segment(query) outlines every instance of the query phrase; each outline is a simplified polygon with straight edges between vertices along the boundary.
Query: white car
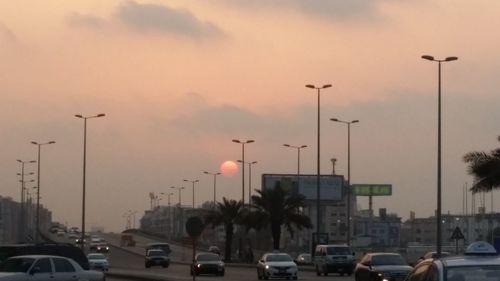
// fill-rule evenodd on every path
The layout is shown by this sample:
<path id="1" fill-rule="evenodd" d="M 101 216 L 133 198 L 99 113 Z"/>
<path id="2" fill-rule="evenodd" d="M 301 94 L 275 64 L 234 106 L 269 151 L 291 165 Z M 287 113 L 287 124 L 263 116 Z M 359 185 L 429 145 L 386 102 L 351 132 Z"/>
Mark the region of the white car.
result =
<path id="1" fill-rule="evenodd" d="M 491 281 L 500 279 L 500 259 L 494 247 L 488 243 L 480 241 L 472 243 L 468 246 L 463 256 L 452 256 L 432 259 L 427 259 L 419 263 L 408 275 L 404 281 L 422 280 L 423 281 L 431 280 L 436 281 L 474 281 L 478 280 Z"/>
<path id="2" fill-rule="evenodd" d="M 20 256 L 10 257 L 1 264 L 0 269 L 0 280 L 13 281 L 24 281 L 31 280 L 35 281 L 58 280 L 93 281 L 105 281 L 105 276 L 103 272 L 83 270 L 78 263 L 68 258 L 58 256 L 42 255 L 24 255 Z"/>
<path id="3" fill-rule="evenodd" d="M 109 269 L 109 262 L 106 256 L 100 253 L 92 253 L 87 255 L 88 260 L 90 269 L 106 271 L 110 270 Z"/>
<path id="4" fill-rule="evenodd" d="M 294 261 L 288 254 L 284 253 L 265 253 L 260 259 L 257 264 L 257 276 L 259 280 L 262 279 L 268 280 L 270 278 L 281 278 L 292 279 L 297 280 L 298 276 L 298 268 Z"/>

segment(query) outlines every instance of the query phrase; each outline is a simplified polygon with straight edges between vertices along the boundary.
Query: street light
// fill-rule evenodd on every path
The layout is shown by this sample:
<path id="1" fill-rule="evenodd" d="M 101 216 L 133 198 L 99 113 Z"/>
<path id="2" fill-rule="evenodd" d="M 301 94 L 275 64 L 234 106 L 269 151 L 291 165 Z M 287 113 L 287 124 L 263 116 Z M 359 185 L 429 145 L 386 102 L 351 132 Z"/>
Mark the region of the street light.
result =
<path id="1" fill-rule="evenodd" d="M 191 180 L 183 179 L 184 182 L 188 182 L 192 183 L 192 207 L 194 210 L 195 206 L 195 193 L 194 191 L 195 183 L 199 182 L 199 180 Z"/>
<path id="2" fill-rule="evenodd" d="M 38 146 L 38 157 L 37 164 L 38 162 L 37 175 L 37 186 L 38 190 L 37 193 L 36 214 L 36 226 L 35 243 L 39 243 L 39 237 L 40 227 L 39 223 L 40 207 L 39 201 L 40 203 L 40 186 L 41 188 L 40 179 L 41 150 L 41 146 L 51 144 L 55 144 L 56 142 L 55 141 L 51 141 L 43 143 L 39 143 L 34 141 L 31 141 L 31 143 Z"/>
<path id="3" fill-rule="evenodd" d="M 252 172 L 251 168 L 253 164 L 257 164 L 257 161 L 249 162 L 245 162 L 241 160 L 237 160 L 237 162 L 242 163 L 243 170 L 244 168 L 244 164 L 248 164 L 249 168 L 249 186 L 248 190 L 249 195 L 248 199 L 250 205 L 251 202 L 251 186 Z"/>
<path id="4" fill-rule="evenodd" d="M 296 146 L 288 144 L 283 144 L 284 147 L 288 147 L 290 148 L 297 149 L 297 188 L 300 189 L 300 155 L 301 149 L 306 148 L 307 148 L 307 145 Z"/>
<path id="5" fill-rule="evenodd" d="M 100 114 L 86 117 L 79 114 L 73 116 L 84 120 L 84 129 L 83 162 L 83 182 L 82 187 L 83 185 L 82 192 L 82 220 L 81 241 L 84 241 L 85 237 L 85 221 L 86 189 L 86 145 L 87 119 L 96 118 L 105 116 L 106 115 L 102 113 Z M 83 251 L 84 249 L 84 243 L 81 243 L 81 247 Z"/>
<path id="6" fill-rule="evenodd" d="M 454 61 L 458 59 L 458 57 L 447 57 L 443 60 L 437 60 L 432 56 L 428 55 L 424 55 L 420 58 L 439 63 L 438 64 L 438 132 L 437 165 L 437 211 L 436 218 L 437 232 L 437 236 L 436 247 L 437 257 L 441 257 L 442 247 L 442 239 L 441 235 L 442 231 L 441 220 L 441 63 L 444 62 Z"/>
<path id="7" fill-rule="evenodd" d="M 211 175 L 213 176 L 214 180 L 214 197 L 213 201 L 214 209 L 216 208 L 216 201 L 217 203 L 216 198 L 216 177 L 221 174 L 220 172 L 214 173 L 209 172 L 205 171 L 204 170 L 204 174 Z"/>
<path id="8" fill-rule="evenodd" d="M 180 209 L 181 205 L 181 190 L 185 188 L 184 187 L 180 187 L 172 186 L 169 188 L 176 189 L 178 190 L 178 194 L 179 202 L 178 204 Z"/>
<path id="9" fill-rule="evenodd" d="M 317 90 L 317 146 L 317 196 L 316 200 L 317 208 L 317 214 L 316 227 L 317 235 L 319 235 L 321 229 L 320 226 L 320 95 L 321 89 L 331 88 L 329 87 L 333 86 L 330 84 L 326 84 L 321 87 L 317 87 L 313 85 L 309 84 L 308 84 L 304 87 Z"/>
<path id="10" fill-rule="evenodd" d="M 243 163 L 245 159 L 245 144 L 253 143 L 255 141 L 253 140 L 242 141 L 235 139 L 233 139 L 232 142 L 241 144 L 242 146 L 242 159 Z M 244 205 L 245 201 L 245 173 L 244 164 L 242 164 L 242 202 Z"/>
<path id="11" fill-rule="evenodd" d="M 350 182 L 351 184 L 350 177 L 350 125 L 355 123 L 359 123 L 359 120 L 346 121 L 340 120 L 336 118 L 332 118 L 329 120 L 336 122 L 342 123 L 347 125 L 348 131 L 348 159 L 347 164 L 348 162 L 347 181 L 347 244 L 350 245 L 351 241 L 351 187 Z"/>
<path id="12" fill-rule="evenodd" d="M 24 241 L 25 231 L 25 223 L 26 219 L 25 204 L 26 199 L 25 196 L 25 183 L 24 176 L 27 175 L 31 175 L 35 174 L 33 172 L 27 173 L 24 172 L 24 170 L 25 164 L 30 163 L 36 163 L 36 161 L 35 160 L 27 161 L 23 161 L 18 159 L 17 161 L 22 164 L 21 165 L 21 173 L 16 173 L 21 176 L 21 188 L 20 211 L 21 215 L 20 228 L 20 232 L 21 240 Z M 29 181 L 34 183 L 34 180 Z"/>
<path id="13" fill-rule="evenodd" d="M 169 192 L 171 193 L 167 193 L 161 192 L 162 195 L 167 195 L 168 197 L 168 202 L 167 200 L 168 204 L 169 209 L 170 208 L 171 202 L 170 197 L 175 193 Z"/>

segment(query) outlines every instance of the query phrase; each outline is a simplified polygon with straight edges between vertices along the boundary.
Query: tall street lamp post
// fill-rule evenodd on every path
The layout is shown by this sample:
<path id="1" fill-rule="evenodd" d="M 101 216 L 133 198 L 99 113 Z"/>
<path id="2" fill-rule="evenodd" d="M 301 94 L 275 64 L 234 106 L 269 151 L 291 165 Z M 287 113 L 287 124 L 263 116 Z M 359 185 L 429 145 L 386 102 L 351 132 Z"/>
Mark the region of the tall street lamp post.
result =
<path id="1" fill-rule="evenodd" d="M 101 114 L 86 117 L 79 114 L 75 115 L 75 117 L 80 118 L 84 120 L 84 129 L 83 162 L 83 180 L 82 187 L 83 185 L 82 192 L 82 211 L 81 242 L 82 240 L 81 247 L 83 251 L 85 246 L 83 242 L 85 238 L 85 218 L 86 196 L 86 146 L 87 119 L 102 117 L 106 115 L 101 113 Z"/>
<path id="2" fill-rule="evenodd" d="M 299 190 L 300 188 L 300 155 L 301 149 L 306 148 L 307 148 L 307 145 L 296 146 L 288 144 L 283 144 L 283 146 L 295 149 L 297 150 L 297 186 Z"/>
<path id="3" fill-rule="evenodd" d="M 37 172 L 37 193 L 36 212 L 36 216 L 35 239 L 35 243 L 39 243 L 40 222 L 40 186 L 41 188 L 40 179 L 40 168 L 41 162 L 40 164 L 41 158 L 41 146 L 51 144 L 55 144 L 55 141 L 51 141 L 43 143 L 40 143 L 33 141 L 31 143 L 38 146 L 38 157 L 37 161 L 38 165 Z"/>
<path id="4" fill-rule="evenodd" d="M 25 229 L 26 215 L 25 208 L 26 210 L 25 203 L 26 199 L 25 194 L 25 182 L 26 182 L 24 178 L 25 175 L 31 175 L 35 174 L 33 172 L 27 173 L 23 172 L 26 170 L 24 168 L 26 163 L 35 163 L 37 162 L 33 160 L 31 161 L 23 161 L 18 159 L 17 161 L 22 164 L 21 165 L 21 173 L 16 174 L 21 176 L 21 188 L 20 209 L 20 237 L 20 241 L 24 241 L 25 233 Z M 34 183 L 34 180 L 29 181 Z"/>
<path id="5" fill-rule="evenodd" d="M 317 212 L 316 226 L 317 236 L 321 232 L 320 221 L 320 165 L 320 94 L 322 89 L 324 89 L 328 88 L 332 86 L 331 84 L 326 84 L 321 87 L 317 87 L 313 85 L 309 84 L 308 84 L 304 87 L 317 90 L 317 146 L 317 193 L 316 204 L 317 209 L 316 214 Z"/>
<path id="6" fill-rule="evenodd" d="M 192 183 L 192 207 L 194 210 L 195 206 L 195 183 L 199 182 L 199 180 L 191 180 L 183 179 L 184 182 L 188 182 Z"/>
<path id="7" fill-rule="evenodd" d="M 179 197 L 178 201 L 179 209 L 181 206 L 181 190 L 185 189 L 183 188 L 185 187 L 180 187 L 172 186 L 170 188 L 179 190 L 178 191 L 178 199 Z"/>
<path id="8" fill-rule="evenodd" d="M 346 121 L 340 120 L 336 118 L 332 118 L 329 120 L 336 122 L 342 123 L 347 125 L 348 133 L 348 159 L 347 164 L 348 162 L 347 181 L 347 244 L 350 245 L 351 243 L 351 201 L 350 168 L 350 125 L 359 122 L 359 120 Z"/>
<path id="9" fill-rule="evenodd" d="M 437 236 L 436 247 L 437 257 L 440 257 L 442 252 L 442 236 L 441 213 L 441 63 L 444 62 L 454 61 L 458 59 L 457 57 L 447 57 L 443 60 L 436 59 L 432 56 L 428 55 L 424 55 L 420 58 L 439 63 L 438 64 L 438 137 L 437 160 L 437 211 L 436 218 L 437 232 Z"/>
<path id="10" fill-rule="evenodd" d="M 211 175 L 213 176 L 214 182 L 213 180 L 214 186 L 213 184 L 214 192 L 213 202 L 214 210 L 216 207 L 216 202 L 217 204 L 216 197 L 216 177 L 222 174 L 219 172 L 215 173 L 207 172 L 209 171 L 204 171 L 204 174 Z"/>
<path id="11" fill-rule="evenodd" d="M 237 162 L 242 163 L 243 170 L 244 168 L 244 164 L 247 164 L 249 167 L 249 184 L 248 193 L 249 197 L 248 198 L 249 204 L 251 204 L 251 192 L 252 186 L 251 182 L 252 178 L 252 165 L 257 164 L 257 161 L 250 162 L 246 162 L 241 160 L 237 160 Z"/>
<path id="12" fill-rule="evenodd" d="M 253 140 L 242 141 L 235 139 L 233 139 L 232 142 L 241 144 L 242 146 L 242 160 L 244 163 L 245 159 L 245 144 L 253 143 L 255 141 Z M 245 201 L 245 170 L 243 162 L 242 164 L 242 202 L 244 205 Z"/>
<path id="13" fill-rule="evenodd" d="M 25 164 L 33 163 L 37 163 L 36 162 L 35 160 L 27 161 L 23 161 L 18 159 L 17 161 L 22 164 L 21 165 L 21 173 L 17 174 L 21 176 L 21 201 L 20 208 L 21 206 L 20 214 L 21 212 L 20 231 L 21 239 L 24 240 L 25 231 L 26 217 L 25 204 L 26 200 L 25 193 L 26 188 L 25 187 L 25 181 L 24 176 L 27 175 L 31 175 L 35 174 L 33 172 L 27 173 L 23 172 L 25 171 Z M 34 182 L 34 179 L 30 181 Z"/>

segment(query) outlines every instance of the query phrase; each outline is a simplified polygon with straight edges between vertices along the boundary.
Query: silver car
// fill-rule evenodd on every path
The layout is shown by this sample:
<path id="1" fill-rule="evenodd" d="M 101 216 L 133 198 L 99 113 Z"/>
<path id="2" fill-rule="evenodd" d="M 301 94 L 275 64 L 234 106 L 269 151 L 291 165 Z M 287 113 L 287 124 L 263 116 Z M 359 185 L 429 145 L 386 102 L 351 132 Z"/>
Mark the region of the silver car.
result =
<path id="1" fill-rule="evenodd" d="M 288 254 L 284 253 L 265 253 L 260 259 L 257 264 L 257 275 L 259 280 L 262 279 L 268 280 L 270 278 L 283 278 L 296 280 L 298 277 L 298 268 L 294 261 Z"/>
<path id="2" fill-rule="evenodd" d="M 28 280 L 39 281 L 53 280 L 98 281 L 105 281 L 105 273 L 91 270 L 83 270 L 80 265 L 71 259 L 59 256 L 41 255 L 23 255 L 9 258 L 2 263 L 0 267 L 0 280 L 13 281 L 24 281 Z"/>
<path id="3" fill-rule="evenodd" d="M 87 258 L 89 262 L 89 265 L 90 269 L 106 271 L 110 270 L 109 269 L 109 262 L 106 256 L 100 253 L 92 253 L 87 255 Z"/>

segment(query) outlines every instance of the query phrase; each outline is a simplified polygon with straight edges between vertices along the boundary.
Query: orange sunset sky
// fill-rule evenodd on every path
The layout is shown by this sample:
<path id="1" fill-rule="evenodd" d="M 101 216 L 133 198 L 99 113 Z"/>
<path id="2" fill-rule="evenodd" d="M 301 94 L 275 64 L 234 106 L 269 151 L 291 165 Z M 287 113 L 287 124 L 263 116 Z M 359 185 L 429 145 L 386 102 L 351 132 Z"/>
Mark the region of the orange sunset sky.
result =
<path id="1" fill-rule="evenodd" d="M 458 61 L 443 64 L 443 212 L 462 212 L 462 190 L 465 183 L 473 183 L 462 160 L 464 153 L 475 150 L 489 150 L 499 146 L 496 138 L 500 133 L 500 98 L 498 92 L 500 2 L 491 0 L 422 0 L 416 1 L 370 0 L 279 0 L 257 1 L 235 0 L 130 1 L 126 0 L 19 0 L 0 2 L 0 160 L 0 195 L 19 199 L 20 192 L 18 159 L 36 160 L 36 147 L 29 142 L 55 140 L 57 144 L 42 147 L 41 202 L 51 210 L 55 220 L 79 226 L 81 217 L 83 123 L 74 114 L 92 115 L 105 112 L 106 117 L 88 121 L 87 162 L 87 226 L 103 226 L 116 232 L 125 226 L 124 213 L 129 210 L 143 211 L 149 207 L 149 192 L 170 192 L 169 186 L 183 186 L 183 179 L 197 179 L 196 205 L 213 198 L 212 179 L 202 171 L 216 172 L 223 161 L 241 159 L 241 147 L 231 139 L 254 139 L 255 143 L 246 146 L 245 161 L 259 161 L 252 169 L 252 188 L 259 188 L 261 173 L 296 173 L 296 152 L 281 144 L 309 145 L 302 153 L 302 173 L 316 173 L 316 93 L 306 88 L 305 84 L 334 84 L 321 94 L 322 134 L 322 173 L 331 173 L 330 157 L 338 158 L 337 174 L 345 174 L 347 169 L 347 130 L 342 124 L 327 121 L 333 117 L 345 120 L 359 119 L 361 123 L 351 126 L 351 177 L 353 183 L 393 183 L 393 196 L 375 199 L 375 208 L 385 207 L 406 219 L 412 209 L 419 217 L 432 215 L 435 207 L 437 128 L 437 64 L 420 59 L 421 55 L 428 54 L 440 58 L 457 55 Z M 233 176 L 218 178 L 218 197 L 241 198 L 241 172 Z M 191 204 L 191 187 L 187 185 L 182 197 L 184 205 Z M 367 198 L 360 198 L 359 207 L 367 208 Z M 26 171 L 36 171 L 35 164 Z M 176 192 L 172 204 L 178 200 Z"/>

